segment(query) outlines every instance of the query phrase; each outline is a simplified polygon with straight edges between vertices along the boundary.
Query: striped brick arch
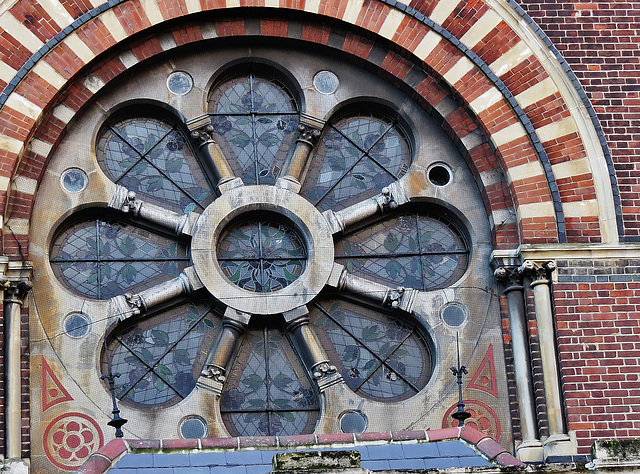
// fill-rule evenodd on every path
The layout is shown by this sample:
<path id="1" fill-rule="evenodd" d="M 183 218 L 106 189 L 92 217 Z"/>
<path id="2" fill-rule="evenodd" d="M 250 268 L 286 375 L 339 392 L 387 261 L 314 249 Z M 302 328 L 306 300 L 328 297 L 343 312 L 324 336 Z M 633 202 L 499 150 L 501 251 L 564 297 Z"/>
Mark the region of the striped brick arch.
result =
<path id="1" fill-rule="evenodd" d="M 115 77 L 144 60 L 174 48 L 204 40 L 237 36 L 283 37 L 322 44 L 371 63 L 400 82 L 437 117 L 464 154 L 482 192 L 496 247 L 512 248 L 521 243 L 616 242 L 618 238 L 616 188 L 599 126 L 585 97 L 566 64 L 554 55 L 555 50 L 520 8 L 503 0 L 405 0 L 266 0 L 112 0 L 101 5 L 101 0 L 19 0 L 0 15 L 0 197 L 4 211 L 3 254 L 26 257 L 31 206 L 48 156 L 79 109 Z"/>

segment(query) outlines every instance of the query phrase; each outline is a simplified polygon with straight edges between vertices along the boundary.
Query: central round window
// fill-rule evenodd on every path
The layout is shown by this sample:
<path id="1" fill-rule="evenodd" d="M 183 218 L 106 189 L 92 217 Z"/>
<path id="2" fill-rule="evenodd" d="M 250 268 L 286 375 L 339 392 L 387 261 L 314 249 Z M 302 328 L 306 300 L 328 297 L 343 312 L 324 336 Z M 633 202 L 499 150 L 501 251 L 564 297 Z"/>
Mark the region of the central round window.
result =
<path id="1" fill-rule="evenodd" d="M 225 276 L 234 284 L 246 290 L 263 293 L 275 291 L 285 288 L 298 279 L 305 269 L 307 258 L 307 252 L 302 238 L 291 226 L 275 220 L 250 220 L 232 225 L 224 231 L 217 247 L 217 256 L 218 262 Z"/>

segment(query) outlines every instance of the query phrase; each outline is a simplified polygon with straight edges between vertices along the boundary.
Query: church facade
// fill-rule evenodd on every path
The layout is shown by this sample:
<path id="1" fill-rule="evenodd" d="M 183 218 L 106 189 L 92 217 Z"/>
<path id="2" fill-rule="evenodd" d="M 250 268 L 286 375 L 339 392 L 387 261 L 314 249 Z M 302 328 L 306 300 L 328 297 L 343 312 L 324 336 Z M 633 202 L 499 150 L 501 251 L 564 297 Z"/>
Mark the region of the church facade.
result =
<path id="1" fill-rule="evenodd" d="M 0 180 L 3 214 L 0 272 L 3 287 L 2 444 L 5 463 L 37 473 L 74 471 L 113 437 L 114 402 L 119 407 L 125 439 L 186 439 L 433 430 L 458 426 L 454 413 L 465 409 L 468 427 L 479 430 L 523 461 L 587 460 L 594 440 L 638 437 L 640 243 L 637 224 L 638 166 L 638 6 L 598 2 L 410 0 L 198 0 L 20 1 L 0 3 Z"/>

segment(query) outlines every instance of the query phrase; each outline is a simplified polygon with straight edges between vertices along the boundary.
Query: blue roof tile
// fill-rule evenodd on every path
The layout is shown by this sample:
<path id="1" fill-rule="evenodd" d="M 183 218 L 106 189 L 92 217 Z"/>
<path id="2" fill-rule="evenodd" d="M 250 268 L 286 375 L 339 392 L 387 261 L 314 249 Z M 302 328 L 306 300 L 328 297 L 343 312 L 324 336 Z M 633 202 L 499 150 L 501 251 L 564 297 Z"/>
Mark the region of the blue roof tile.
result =
<path id="1" fill-rule="evenodd" d="M 209 467 L 182 467 L 180 468 L 174 468 L 173 473 L 174 474 L 210 474 L 210 471 Z"/>
<path id="2" fill-rule="evenodd" d="M 153 467 L 190 467 L 190 461 L 189 454 L 183 453 L 173 453 L 169 454 L 153 454 Z"/>
<path id="3" fill-rule="evenodd" d="M 364 461 L 361 461 L 361 467 L 367 469 L 374 471 L 378 470 L 389 469 L 390 469 L 389 461 L 384 460 L 366 461 L 362 460 Z"/>
<path id="4" fill-rule="evenodd" d="M 416 444 L 406 444 L 402 445 L 404 453 L 405 458 L 426 458 L 441 457 L 438 448 L 438 443 L 418 443 Z"/>
<path id="5" fill-rule="evenodd" d="M 189 454 L 190 461 L 190 465 L 195 467 L 200 466 L 209 466 L 226 465 L 226 459 L 225 452 L 202 452 L 200 453 L 193 453 Z"/>
<path id="6" fill-rule="evenodd" d="M 262 455 L 260 451 L 237 451 L 233 452 L 226 452 L 226 465 L 230 466 L 233 465 L 256 465 L 263 464 L 263 460 Z"/>
<path id="7" fill-rule="evenodd" d="M 131 453 L 124 456 L 116 463 L 115 468 L 127 468 L 148 467 L 153 466 L 153 454 L 135 454 Z"/>
<path id="8" fill-rule="evenodd" d="M 439 452 L 442 457 L 452 457 L 475 456 L 479 455 L 472 449 L 470 447 L 459 441 L 445 441 L 443 442 L 437 442 Z"/>
<path id="9" fill-rule="evenodd" d="M 392 459 L 394 460 L 389 460 L 389 464 L 391 469 L 425 469 L 425 460 L 421 459 Z"/>
<path id="10" fill-rule="evenodd" d="M 426 469 L 445 469 L 455 467 L 460 467 L 460 458 L 432 458 L 424 460 Z"/>
<path id="11" fill-rule="evenodd" d="M 389 444 L 390 445 L 368 446 L 366 452 L 367 454 L 365 458 L 365 451 L 361 451 L 361 460 L 378 460 L 401 459 L 405 456 L 401 445 L 397 444 L 393 445 Z"/>

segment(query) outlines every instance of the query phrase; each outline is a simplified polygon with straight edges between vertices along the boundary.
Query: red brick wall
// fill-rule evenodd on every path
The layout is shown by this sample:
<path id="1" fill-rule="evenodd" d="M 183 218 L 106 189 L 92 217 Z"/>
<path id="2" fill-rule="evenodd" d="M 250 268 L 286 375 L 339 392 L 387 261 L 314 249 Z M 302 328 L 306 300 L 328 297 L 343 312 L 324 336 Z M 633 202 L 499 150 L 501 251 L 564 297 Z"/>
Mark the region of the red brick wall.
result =
<path id="1" fill-rule="evenodd" d="M 569 427 L 577 432 L 580 452 L 587 455 L 594 439 L 640 437 L 640 317 L 640 260 L 586 260 L 558 261 L 558 281 L 554 286 L 558 344 L 561 369 Z"/>
<path id="2" fill-rule="evenodd" d="M 577 431 L 580 454 L 588 454 L 592 440 L 615 437 L 640 437 L 640 263 L 626 260 L 574 261 L 558 262 L 558 280 L 554 288 L 561 370 L 569 428 Z M 576 74 L 592 104 L 605 134 L 614 164 L 623 207 L 624 240 L 640 240 L 640 31 L 640 2 L 521 0 L 520 4 L 545 32 Z"/>
<path id="3" fill-rule="evenodd" d="M 520 4 L 545 32 L 568 63 L 580 81 L 595 109 L 607 139 L 615 167 L 622 200 L 625 235 L 628 240 L 640 241 L 640 80 L 640 2 L 619 2 L 600 0 L 581 1 L 539 0 L 519 0 Z"/>

